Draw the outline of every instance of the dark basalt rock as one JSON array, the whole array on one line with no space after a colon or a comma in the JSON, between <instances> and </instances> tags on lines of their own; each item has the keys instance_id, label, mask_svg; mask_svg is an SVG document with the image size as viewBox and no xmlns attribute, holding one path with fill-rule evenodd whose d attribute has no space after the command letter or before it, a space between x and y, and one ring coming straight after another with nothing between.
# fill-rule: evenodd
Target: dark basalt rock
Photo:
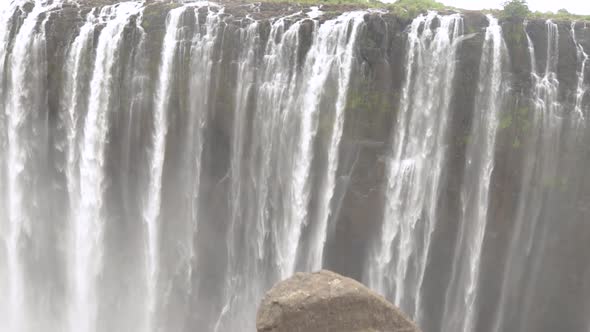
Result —
<instances>
[{"instance_id":1,"label":"dark basalt rock","mask_svg":"<svg viewBox=\"0 0 590 332\"><path fill-rule=\"evenodd\" d=\"M326 270L314 273L297 273L292 277L275 285L266 295L258 311L257 328L258 332L392 332L417 332L421 331L401 311L383 298L356 281Z\"/></svg>"}]
</instances>

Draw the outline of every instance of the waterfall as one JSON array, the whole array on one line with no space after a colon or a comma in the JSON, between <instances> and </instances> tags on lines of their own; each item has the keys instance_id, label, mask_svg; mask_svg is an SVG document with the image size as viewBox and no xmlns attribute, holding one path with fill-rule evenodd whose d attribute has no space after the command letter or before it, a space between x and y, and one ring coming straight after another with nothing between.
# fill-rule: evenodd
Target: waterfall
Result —
<instances>
[{"instance_id":1,"label":"waterfall","mask_svg":"<svg viewBox=\"0 0 590 332\"><path fill-rule=\"evenodd\" d=\"M45 67L43 56L45 35L34 30L41 14L46 8L37 2L31 12L26 16L16 37L12 52L8 57L8 61L11 71L8 86L6 109L6 126L7 143L6 164L8 180L6 186L8 192L7 203L7 218L9 222L9 230L7 238L7 268L9 283L10 313L8 329L12 331L26 331L28 327L29 311L29 298L27 293L25 268L23 258L23 254L20 249L23 245L22 240L31 234L31 215L26 214L31 212L25 199L27 195L34 195L34 189L29 187L32 175L27 164L30 157L30 151L34 150L35 136L30 140L26 139L30 129L39 125L35 115L27 114L26 109L41 111L44 106L44 93L43 78Z\"/></svg>"},{"instance_id":2,"label":"waterfall","mask_svg":"<svg viewBox=\"0 0 590 332\"><path fill-rule=\"evenodd\" d=\"M154 125L152 153L150 164L150 175L148 189L147 204L144 217L147 230L147 250L148 254L147 265L147 316L150 321L154 315L158 298L156 294L159 264L159 224L162 184L162 176L165 153L165 141L168 128L167 119L167 110L173 81L171 76L173 73L178 42L178 36L182 15L186 9L181 7L172 10L168 13L161 57L161 63L159 71L159 80L155 96ZM152 322L148 321L146 331L153 331Z\"/></svg>"},{"instance_id":3,"label":"waterfall","mask_svg":"<svg viewBox=\"0 0 590 332\"><path fill-rule=\"evenodd\" d=\"M91 332L96 330L98 304L100 297L98 290L98 279L102 269L102 262L104 251L103 232L106 221L104 209L105 155L106 141L108 136L109 120L112 104L112 94L117 87L113 85L119 71L118 64L124 29L129 23L130 16L137 14L140 8L137 3L128 2L101 9L99 19L107 19L98 39L97 51L90 83L87 114L84 123L84 134L81 145L79 168L80 180L80 196L76 210L76 219L73 226L74 242L71 252L75 254L74 261L73 300L71 304L71 331Z\"/></svg>"},{"instance_id":4,"label":"waterfall","mask_svg":"<svg viewBox=\"0 0 590 332\"><path fill-rule=\"evenodd\" d=\"M5 136L6 130L6 115L3 110L0 114L0 212L0 260L6 262L8 258L5 252L6 242L9 230L8 219L5 214L7 209L6 203L9 193L5 192L6 184L4 175L6 172L6 140ZM0 43L5 46L8 42L10 29L9 18L14 11L14 7L13 3L4 3L0 5ZM10 297L8 278L9 273L6 264L0 264L0 298L6 299ZM0 86L4 87L5 82L6 70L5 72L6 46L0 49ZM9 305L8 301L0 301L0 320L5 321L9 321L8 310L7 306ZM5 108L4 98L5 90L1 87L0 92L0 105Z\"/></svg>"},{"instance_id":5,"label":"waterfall","mask_svg":"<svg viewBox=\"0 0 590 332\"><path fill-rule=\"evenodd\" d=\"M284 149L290 153L296 154L295 149L303 142L293 143L286 139L287 133L293 135L292 140L312 134L309 130L305 133L304 128L299 128L299 132L288 123L297 119L299 127L303 127L303 114L311 112L308 108L302 107L301 114L293 114L291 110L296 102L300 102L298 97L301 72L297 68L296 58L290 54L284 54L284 52L293 52L299 42L298 30L301 22L297 22L286 31L278 47L270 46L269 52L279 52L276 56L281 57L287 55L285 59L279 58L276 63L268 63L269 70L276 69L276 71L265 73L269 81L261 84L263 90L268 85L269 92L263 91L263 97L267 92L269 100L260 99L259 103L273 101L282 108L280 113L272 114L274 108L272 104L262 104L260 117L269 115L269 120L263 120L268 127L262 129L267 139L279 139L278 147L268 146L262 146L263 152L263 161L280 163L278 166L280 171L289 174L284 189L286 193L282 199L283 210L276 211L277 217L284 220L283 224L272 223L272 236L275 240L273 250L276 256L279 277L284 277L294 270L301 224L307 213L307 203L301 204L305 192L293 192L296 182L306 181L307 177L298 178L291 168L295 166L295 160L302 157L290 157L292 165L284 164L271 154ZM257 212L263 219L259 219L259 225L263 227L268 221L266 215L269 202L262 202L262 210ZM269 164L262 166L270 168L265 170L268 176L273 173L272 168L278 165ZM285 85L272 86L273 79ZM262 189L261 198L268 193L267 189ZM285 28L280 27L286 22L279 22L279 32ZM258 144L265 145L264 141L258 139ZM300 199L298 207L293 205L297 204L294 199ZM279 189L277 187L272 194L277 194ZM303 161L299 160L299 165L304 166ZM275 69L269 66L282 66ZM297 189L306 190L302 186Z\"/></svg>"},{"instance_id":6,"label":"waterfall","mask_svg":"<svg viewBox=\"0 0 590 332\"><path fill-rule=\"evenodd\" d=\"M532 128L524 148L525 153L523 167L522 183L519 195L517 213L502 281L499 304L497 308L497 317L494 321L494 331L502 331L508 327L517 328L526 328L526 319L520 318L520 323L515 323L514 310L523 310L525 318L532 304L527 297L509 300L509 295L515 291L514 287L526 288L526 294L530 294L535 286L535 270L540 263L540 255L533 255L533 246L542 246L546 235L547 225L540 224L543 206L547 199L549 188L544 184L557 178L557 172L563 116L561 112L561 105L557 99L559 83L556 74L559 56L559 35L557 25L549 20L546 23L547 37L546 64L542 76L538 74L534 46L527 31L527 39L532 71Z\"/></svg>"},{"instance_id":7,"label":"waterfall","mask_svg":"<svg viewBox=\"0 0 590 332\"><path fill-rule=\"evenodd\" d=\"M497 132L499 125L504 93L503 82L503 62L506 58L506 48L502 35L502 31L496 19L488 15L489 25L486 29L479 71L479 79L470 138L466 153L465 168L461 196L461 216L460 227L453 260L453 267L449 286L446 291L444 331L476 331L476 304L482 252L488 216L491 179L494 166L495 146Z\"/></svg>"},{"instance_id":8,"label":"waterfall","mask_svg":"<svg viewBox=\"0 0 590 332\"><path fill-rule=\"evenodd\" d=\"M79 157L78 153L79 141L79 135L78 131L80 124L80 119L83 114L85 104L83 92L88 92L87 79L90 76L85 67L93 60L90 55L90 51L95 24L95 18L93 13L88 15L87 22L81 27L80 32L72 44L68 57L64 71L67 78L64 84L63 103L63 108L67 110L67 114L64 111L62 120L68 130L66 143L67 149L66 172L67 185L69 201L70 225L71 229L77 229L77 210L79 206L81 196L79 178ZM72 286L79 276L75 268L76 265L76 251L71 251L69 260L72 267L69 278ZM76 234L73 234L69 240L71 248L76 248ZM71 329L76 329L75 318L77 314L72 312L71 315L72 324ZM72 293L76 292L76 289L72 289Z\"/></svg>"},{"instance_id":9,"label":"waterfall","mask_svg":"<svg viewBox=\"0 0 590 332\"><path fill-rule=\"evenodd\" d=\"M313 236L310 253L305 270L314 271L319 270L323 265L323 255L329 230L332 229L329 221L333 218L331 205L336 185L336 175L339 158L339 149L343 131L347 94L352 72L357 37L364 13L353 13L343 15L336 19L327 22L320 27L316 44L324 47L318 51L322 54L328 54L327 58L321 60L325 62L317 64L325 71L337 70L337 76L332 78L337 81L338 91L335 103L333 125L329 140L328 161L322 176L324 180L321 187L319 211L316 224L316 230L312 231ZM311 52L310 57L316 55Z\"/></svg>"},{"instance_id":10,"label":"waterfall","mask_svg":"<svg viewBox=\"0 0 590 332\"><path fill-rule=\"evenodd\" d=\"M248 289L244 286L244 281L235 277L241 274L245 275L254 280L258 280L263 277L260 264L264 250L260 241L264 241L265 232L257 229L256 224L250 226L253 230L245 231L249 221L243 222L249 216L249 212L243 210L242 199L247 193L247 183L243 183L245 167L243 163L248 119L250 98L254 92L255 85L256 51L260 46L257 32L260 27L257 22L252 22L245 31L241 31L240 42L247 46L241 54L238 69L238 85L236 91L235 115L233 120L232 139L232 147L230 173L231 188L230 197L230 225L228 229L227 243L228 257L228 270L224 298L224 306L213 331L219 331L226 317L239 300L238 296L251 300L260 290L254 285ZM256 247L255 251L249 250L249 254L254 260L241 272L244 257L240 257L240 251L244 249L236 247L237 243L243 244L249 239ZM248 292L242 295L238 292Z\"/></svg>"},{"instance_id":11,"label":"waterfall","mask_svg":"<svg viewBox=\"0 0 590 332\"><path fill-rule=\"evenodd\" d=\"M254 117L250 147L250 157L244 161L248 164L241 167L244 157L241 151L244 147L236 146L232 153L232 178L234 206L232 220L232 226L228 235L229 270L224 299L224 307L217 323L216 330L220 329L230 311L235 310L245 303L259 297L266 285L264 270L269 251L267 238L272 227L272 236L276 238L279 224L270 224L271 210L274 200L273 194L278 194L277 189L271 181L271 177L279 170L285 170L279 158L282 137L281 133L290 127L285 127L285 113L294 93L298 76L296 52L299 40L298 30L301 23L296 21L290 28L286 19L278 19L271 27L267 44L263 46L264 54L260 71L255 78L251 68L242 67L240 71L242 85L238 89L239 94L234 125L234 139L238 139L241 128L245 126L246 100L250 94L248 84L254 85L253 79L258 78ZM243 65L248 63L257 45L253 32L258 28L258 24L252 23L244 35L245 41L249 46L241 57ZM237 209L241 204L242 192L253 196L252 211L240 216ZM242 167L248 169L255 186L244 180ZM246 285L249 278L259 281L253 285ZM248 315L253 314L253 309L243 314ZM277 211L277 217L281 216L281 211ZM237 324L237 320L227 324ZM283 153L288 154L291 150L287 150ZM236 277L242 274L244 278ZM240 223L236 228L236 221Z\"/></svg>"},{"instance_id":12,"label":"waterfall","mask_svg":"<svg viewBox=\"0 0 590 332\"><path fill-rule=\"evenodd\" d=\"M237 100L233 128L233 147L230 173L231 181L231 222L228 234L228 279L226 285L225 304L214 330L219 331L238 329L246 317L255 315L254 308L243 313L230 313L260 299L264 290L269 286L263 271L266 259L273 259L280 279L289 276L297 269L297 259L303 259L306 271L321 268L338 162L338 150L342 134L347 93L355 55L357 35L365 12L351 12L325 22L319 26L311 21L299 20L289 26L284 18L273 23L267 43L261 72L256 75L252 70L255 66L253 57L260 41L255 37L259 26L255 21L244 32L242 42L248 46L241 55L238 76ZM333 112L334 121L329 141L328 160L323 170L325 181L319 190L321 201L317 218L309 210L312 188L309 182L314 153L314 143L320 124L320 112ZM295 50L301 41L300 30L303 24L313 24L311 45L303 63L299 69ZM258 85L253 135L249 147L243 145L248 139L244 137L249 101L256 86ZM299 258L303 250L300 246L303 228L313 223L312 243L305 258ZM284 188L275 188L275 183L269 182L269 176L278 176L277 169L288 174ZM248 194L257 198L252 212L242 207L249 206ZM272 194L280 194L281 208L275 209ZM243 165L245 149L251 153L250 165ZM255 179L255 187L251 187L244 173L249 172ZM319 109L326 99L334 103L334 108ZM336 89L336 95L328 98L324 92L328 89ZM283 220L283 224L269 223L270 216ZM274 247L269 247L266 239L270 234ZM273 251L273 257L267 257L269 249ZM247 284L246 280L257 280L257 282ZM298 142L292 142L292 137L297 137Z\"/></svg>"},{"instance_id":13,"label":"waterfall","mask_svg":"<svg viewBox=\"0 0 590 332\"><path fill-rule=\"evenodd\" d=\"M584 81L584 75L589 57L587 53L585 52L583 47L578 41L576 35L575 29L576 23L572 21L571 28L571 34L573 41L576 46L576 53L577 59L579 63L577 73L577 83L575 101L575 111L581 121L585 119L585 112L582 105L583 101L588 89Z\"/></svg>"},{"instance_id":14,"label":"waterfall","mask_svg":"<svg viewBox=\"0 0 590 332\"><path fill-rule=\"evenodd\" d=\"M587 252L590 247L588 164L588 28L535 19L524 25L475 12L425 13L409 21L385 10L352 11L270 3L253 4L182 1L138 1L8 0L0 4L0 331L22 332L187 331L254 331L257 305L271 285L298 272L327 268L365 282L414 318L424 331L581 331L587 327Z\"/></svg>"},{"instance_id":15,"label":"waterfall","mask_svg":"<svg viewBox=\"0 0 590 332\"><path fill-rule=\"evenodd\" d=\"M195 257L195 250L193 242L194 233L197 231L198 225L199 193L201 172L203 141L203 129L206 124L207 109L209 102L209 91L210 87L207 83L212 79L212 73L213 67L212 54L215 41L218 37L219 33L218 25L223 11L217 12L209 11L204 23L206 30L202 33L198 33L191 43L190 50L192 57L190 65L191 69L199 75L193 75L189 81L191 96L196 96L189 103L189 108L191 115L189 123L190 129L190 135L187 136L188 146L188 154L193 157L189 159L189 166L192 170L193 179L189 191L189 195L192 199L191 204L191 216L189 224L187 226L188 234L187 243L190 248L189 262ZM189 277L193 273L191 267Z\"/></svg>"},{"instance_id":16,"label":"waterfall","mask_svg":"<svg viewBox=\"0 0 590 332\"><path fill-rule=\"evenodd\" d=\"M183 322L179 322L180 327L174 327L173 320L190 315L189 307L191 299L199 296L199 281L203 271L199 270L199 254L196 243L202 216L201 207L201 180L203 169L203 152L206 145L206 131L209 114L213 103L210 99L215 89L216 54L215 49L223 31L221 27L224 10L214 3L196 2L171 10L168 14L166 33L163 43L168 35L172 44L166 56L162 50L159 69L161 78L166 76L167 84L160 80L156 89L162 90L164 84L168 85L165 95L168 100L165 106L155 100L154 112L159 112L168 119L167 128L176 127L176 131L181 131L184 135L177 143L171 144L177 134L169 129L167 134L159 144L163 150L172 148L178 159L170 158L170 152L160 151L160 188L153 190L154 195L161 195L162 199L156 208L160 211L159 223L154 230L160 244L153 249L160 260L153 262L158 272L152 284L155 288L154 313L146 312L155 330L166 329L171 330L182 329ZM178 201L183 211L165 211L166 195L172 200ZM178 167L176 175L164 174L167 161L171 164L168 168ZM173 192L167 192L167 186L174 182ZM170 61L170 66L164 68L166 61ZM154 113L155 126L159 120ZM185 96L178 93L185 90ZM186 292L181 295L175 292Z\"/></svg>"},{"instance_id":17,"label":"waterfall","mask_svg":"<svg viewBox=\"0 0 590 332\"><path fill-rule=\"evenodd\" d=\"M366 278L369 285L389 297L420 322L421 300L421 289L430 247L431 238L436 222L437 204L441 174L445 165L445 150L449 112L456 61L458 38L462 33L462 19L459 15L439 16L433 12L425 16L421 15L412 22L408 35L406 61L405 84L402 91L400 106L395 125L392 150L390 155L386 192L386 204L380 237L370 258ZM434 20L440 20L440 27L433 28ZM410 266L417 266L416 271L411 271Z\"/></svg>"}]
</instances>

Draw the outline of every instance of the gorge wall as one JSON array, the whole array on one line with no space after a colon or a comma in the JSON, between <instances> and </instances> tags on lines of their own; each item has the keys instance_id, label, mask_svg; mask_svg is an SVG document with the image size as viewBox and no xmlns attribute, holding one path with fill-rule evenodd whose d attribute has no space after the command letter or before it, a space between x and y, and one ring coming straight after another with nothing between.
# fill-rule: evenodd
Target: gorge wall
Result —
<instances>
[{"instance_id":1,"label":"gorge wall","mask_svg":"<svg viewBox=\"0 0 590 332\"><path fill-rule=\"evenodd\" d=\"M343 6L304 7L277 3L206 2L9 0L0 5L0 330L13 332L192 331L254 331L256 306L272 284L299 271L314 271L324 267L364 282L407 312L425 332L588 331L590 309L590 180L589 79L590 26L582 22L505 21L476 12L425 14L409 21L382 11Z\"/></svg>"}]
</instances>

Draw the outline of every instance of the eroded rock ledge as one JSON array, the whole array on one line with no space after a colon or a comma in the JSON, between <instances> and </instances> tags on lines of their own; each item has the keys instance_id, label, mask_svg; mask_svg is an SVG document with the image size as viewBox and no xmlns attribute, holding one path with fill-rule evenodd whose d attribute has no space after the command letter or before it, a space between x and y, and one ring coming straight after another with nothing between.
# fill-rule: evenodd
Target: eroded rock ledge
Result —
<instances>
[{"instance_id":1,"label":"eroded rock ledge","mask_svg":"<svg viewBox=\"0 0 590 332\"><path fill-rule=\"evenodd\" d=\"M277 284L267 293L260 306L257 317L257 332L419 332L418 327L404 314L397 308L380 296L358 282L327 270L314 273L297 273L292 277Z\"/></svg>"}]
</instances>

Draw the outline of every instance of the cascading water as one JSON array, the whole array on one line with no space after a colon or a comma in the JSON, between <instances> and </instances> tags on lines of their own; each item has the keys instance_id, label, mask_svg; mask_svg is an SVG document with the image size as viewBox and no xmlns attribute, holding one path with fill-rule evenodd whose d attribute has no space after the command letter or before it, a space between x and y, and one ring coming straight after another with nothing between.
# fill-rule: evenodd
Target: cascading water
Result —
<instances>
[{"instance_id":1,"label":"cascading water","mask_svg":"<svg viewBox=\"0 0 590 332\"><path fill-rule=\"evenodd\" d=\"M104 229L107 222L104 209L105 157L106 142L108 136L110 113L113 101L112 96L117 88L116 81L121 69L118 66L124 30L130 22L130 16L139 14L140 4L129 2L103 8L98 16L106 21L98 39L97 50L89 87L88 109L84 121L84 133L80 148L79 174L80 197L75 211L76 217L73 223L74 241L72 252L74 252L74 262L73 299L71 305L71 331L96 331L100 296L98 283L103 265L104 245Z\"/></svg>"},{"instance_id":2,"label":"cascading water","mask_svg":"<svg viewBox=\"0 0 590 332\"><path fill-rule=\"evenodd\" d=\"M229 311L240 307L234 301L249 301L261 293L266 281L263 274L264 265L268 258L268 242L270 209L269 202L276 190L269 181L274 166L283 169L277 156L279 151L276 145L280 144L284 123L284 110L288 107L297 83L297 76L295 50L298 43L297 31L301 23L297 21L290 29L286 19L279 19L272 24L268 43L264 48L265 55L262 61L262 70L259 74L258 96L256 100L256 110L253 115L253 132L258 134L251 136L250 152L251 158L246 162L256 187L252 187L254 183L244 182L242 171L243 147L235 146L232 152L232 192L235 198L242 198L242 193L250 194L255 190L253 209L240 219L241 200L233 200L232 222L228 235L228 271L237 271L246 268L244 272L235 274L258 280L262 284L246 287L247 278L234 277L234 273L228 273L228 277L224 307L215 328L219 330ZM240 68L241 81L247 86L240 85L236 115L234 122L234 140L242 140L237 136L244 135L242 129L246 124L247 101L251 94L247 85L253 83L254 73L251 68ZM244 65L250 61L254 49L247 49L243 56ZM245 34L250 46L255 48L257 43L252 43L253 31L249 29ZM242 264L241 261L249 258L254 260L248 264ZM277 236L277 225L273 225L273 237ZM252 247L245 251L243 245L249 242ZM259 27L255 24L250 28L255 30ZM242 188L242 184L249 184L248 188ZM248 216L252 218L250 222L246 221ZM282 112L275 111L275 107L279 108ZM241 291L247 294L236 293ZM247 314L252 315L253 310Z\"/></svg>"},{"instance_id":3,"label":"cascading water","mask_svg":"<svg viewBox=\"0 0 590 332\"><path fill-rule=\"evenodd\" d=\"M414 19L408 34L405 83L402 93L400 109L394 130L393 149L390 155L384 219L380 237L369 259L366 279L369 285L392 299L420 322L421 288L427 262L431 238L436 222L437 204L441 174L445 165L445 150L450 103L456 63L455 59L460 36L463 32L462 19L459 15L439 16L433 13ZM434 20L440 21L440 27L434 28Z\"/></svg>"},{"instance_id":4,"label":"cascading water","mask_svg":"<svg viewBox=\"0 0 590 332\"><path fill-rule=\"evenodd\" d=\"M365 12L351 12L319 25L300 20L287 27L286 19L278 19L271 27L258 84L254 84L255 77L253 59L255 49L245 49L241 57L238 74L239 81L233 131L232 167L229 175L232 189L231 222L228 233L228 277L224 307L215 328L216 332L240 329L242 321L255 315L255 308L244 310L251 302L256 301L270 285L263 274L265 261L269 257L278 268L276 272L282 279L292 274L301 255L305 255L303 265L307 271L321 268L338 160L338 150L341 138L346 97L354 60L357 37ZM320 126L320 112L335 117L329 140L328 160L324 168L326 182L319 189L321 200L317 217L308 211L312 189L309 181L314 150L314 141ZM255 131L250 147L243 146L248 108L248 102L255 86L259 86L255 117L261 128ZM294 52L300 42L299 30L305 23L313 27L312 43L300 70ZM284 188L275 188L267 180L273 166L290 174ZM310 247L306 256L300 246L303 228L308 224L314 228ZM260 27L255 22L244 33L245 44L258 48L255 31ZM284 225L272 224L270 237L274 247L268 247L269 214L285 219ZM248 205L247 194L259 198L253 212L240 208ZM252 151L254 157L249 169L242 164L245 149ZM270 210L274 199L268 193L281 194L282 208ZM256 176L255 188L249 187L249 179L243 175L245 171ZM292 154L291 165L283 164L280 154ZM333 108L319 108L327 102L334 102ZM323 92L328 89L336 89L334 97ZM279 147L268 144L274 140L278 141ZM290 137L298 137L299 143L292 142ZM270 250L274 256L266 256Z\"/></svg>"},{"instance_id":5,"label":"cascading water","mask_svg":"<svg viewBox=\"0 0 590 332\"><path fill-rule=\"evenodd\" d=\"M522 27L519 22L497 20L477 13L441 15L431 12L406 23L391 13L370 10L346 12L273 4L214 3L181 1L13 0L0 2L0 301L0 331L20 332L187 331L253 331L257 304L271 284L296 272L329 268L365 281L416 319L425 331L584 331L587 327L590 287L584 277L590 275L585 252L590 249L588 165L588 29L579 24L566 25L534 20Z\"/></svg>"},{"instance_id":6,"label":"cascading water","mask_svg":"<svg viewBox=\"0 0 590 332\"><path fill-rule=\"evenodd\" d=\"M514 315L513 311L517 308L529 309L525 299L508 300L509 294L515 291L513 287L522 287L533 283L534 275L529 275L531 269L526 265L531 259L531 251L534 244L534 236L539 232L538 227L545 188L541 185L545 180L556 176L557 155L559 143L561 126L560 105L557 101L558 85L556 74L558 59L558 44L559 36L557 27L552 21L546 21L547 37L546 64L542 77L538 75L535 54L535 49L527 32L528 49L530 53L530 60L532 71L533 97L533 120L532 131L526 146L526 155L523 167L522 185L517 213L505 270L502 285L500 301L497 311L498 318L495 319L495 331L504 331L507 327L516 328L514 318L505 315ZM523 319L519 324L525 324ZM542 147L544 151L538 151Z\"/></svg>"},{"instance_id":7,"label":"cascading water","mask_svg":"<svg viewBox=\"0 0 590 332\"><path fill-rule=\"evenodd\" d=\"M68 111L63 113L62 120L68 130L66 146L67 150L66 170L67 188L69 200L69 214L70 226L73 230L77 227L78 215L78 210L81 196L79 178L79 157L78 153L79 139L78 133L80 118L83 113L83 109L82 105L86 105L83 92L87 93L88 89L87 85L89 74L83 69L85 65L92 61L90 58L90 51L95 24L95 18L93 14L89 14L87 22L82 27L79 34L73 42L69 52L66 64L65 72L71 75L64 84L63 104L62 107ZM74 267L69 275L71 291L73 294L79 290L73 287L75 281L81 282L77 279L81 277ZM70 258L71 266L76 266L77 255L77 251L73 250L70 254ZM75 248L78 240L76 234L72 234L69 240L71 248ZM71 328L72 330L77 328L75 321L77 313L71 312Z\"/></svg>"},{"instance_id":8,"label":"cascading water","mask_svg":"<svg viewBox=\"0 0 590 332\"><path fill-rule=\"evenodd\" d=\"M243 163L249 100L254 92L255 69L256 61L255 54L258 42L257 31L259 27L258 23L253 23L246 30L241 32L240 41L248 46L240 56L240 60L238 68L238 82L242 82L237 87L236 97L235 116L233 122L231 164L230 172L231 189L230 224L227 237L228 263L228 280L226 280L224 299L225 303L214 328L215 332L220 329L233 307L237 306L238 297L252 298L260 290L255 286L246 289L242 280L232 277L241 274L246 275L253 280L258 280L262 277L259 265L264 248L258 249L260 238L264 238L264 232L260 235L255 223L253 233L247 234L253 237L256 251L249 253L254 260L245 272L240 273L241 264L238 260L239 254L243 248L234 248L236 243L244 243L242 238L245 234L243 230L246 225L242 220L247 218L248 214L242 210L242 198L247 193L242 182L244 167ZM249 292L248 295L236 293L241 291Z\"/></svg>"},{"instance_id":9,"label":"cascading water","mask_svg":"<svg viewBox=\"0 0 590 332\"><path fill-rule=\"evenodd\" d=\"M33 176L30 162L39 162L30 156L30 151L35 151L39 139L43 139L35 129L40 129L43 124L43 110L46 99L43 82L46 66L44 60L45 34L34 31L41 15L47 9L42 3L36 3L31 12L26 16L15 38L15 42L6 62L10 69L4 106L6 111L5 115L7 144L6 149L7 189L6 206L8 225L7 246L7 261L9 304L8 329L14 331L25 331L29 329L28 315L34 314L30 309L33 298L26 287L27 279L21 248L23 239L31 234L31 219L35 217L34 204L29 205L26 200L35 200L35 189L28 190ZM42 114L26 113L28 109Z\"/></svg>"},{"instance_id":10,"label":"cascading water","mask_svg":"<svg viewBox=\"0 0 590 332\"><path fill-rule=\"evenodd\" d=\"M494 164L495 144L504 97L503 63L507 56L501 28L496 19L488 15L489 25L486 29L479 71L479 80L470 139L466 154L465 167L461 197L461 217L459 233L455 249L450 284L446 291L444 317L446 317L444 331L476 331L476 304L482 251L488 216L490 187Z\"/></svg>"},{"instance_id":11,"label":"cascading water","mask_svg":"<svg viewBox=\"0 0 590 332\"><path fill-rule=\"evenodd\" d=\"M571 28L571 34L573 41L576 46L576 54L579 65L578 64L577 76L578 74L577 83L575 101L575 111L578 115L579 119L583 121L585 117L585 112L582 105L583 101L588 89L586 84L584 75L586 70L586 66L589 59L588 55L585 51L583 46L578 42L575 29L576 27L576 23L572 21Z\"/></svg>"},{"instance_id":12,"label":"cascading water","mask_svg":"<svg viewBox=\"0 0 590 332\"><path fill-rule=\"evenodd\" d=\"M168 128L167 117L167 112L173 80L171 76L174 71L175 62L181 18L186 8L181 7L171 10L168 14L166 30L163 42L158 84L155 97L154 126L152 153L150 164L150 175L148 189L147 203L144 216L147 232L148 241L147 248L147 297L147 316L146 331L153 331L152 319L155 312L158 299L157 292L157 285L159 262L159 231L162 184L162 176L165 154L165 141Z\"/></svg>"},{"instance_id":13,"label":"cascading water","mask_svg":"<svg viewBox=\"0 0 590 332\"><path fill-rule=\"evenodd\" d=\"M203 166L204 134L210 110L210 101L216 67L215 48L220 35L223 14L223 9L214 4L205 2L195 2L186 6L174 9L169 12L165 36L169 36L172 44L165 57L163 52L160 67L161 79L166 76L167 101L165 106L155 101L155 109L170 120L166 127L178 126L178 119L182 117L184 136L178 144L181 148L171 146L169 142L176 135L165 127L167 134L160 137L159 168L161 187L152 191L153 195L166 195L166 183L177 181L164 173L166 169L165 160L171 161L163 149L181 149L182 159L171 163L178 163L179 182L168 195L179 201L184 211L180 212L162 210L166 203L165 196L153 207L159 211L158 223L153 227L154 239L154 253L157 258L152 264L158 272L148 284L155 288L154 292L153 313L147 315L154 330L181 330L183 323L177 328L171 322L177 314L181 317L188 315L189 298L198 296L198 282L200 274L195 240L199 227L201 215L201 177ZM177 239L171 247L161 240L172 235ZM179 89L187 89L187 96L177 94ZM165 58L174 66L163 68ZM182 297L173 292L187 292Z\"/></svg>"},{"instance_id":14,"label":"cascading water","mask_svg":"<svg viewBox=\"0 0 590 332\"><path fill-rule=\"evenodd\" d=\"M329 77L325 78L337 81L337 94L334 107L333 124L328 145L328 158L322 178L324 179L321 185L319 210L315 227L312 233L311 246L309 250L309 257L306 262L305 270L313 271L321 269L323 265L324 249L330 228L330 222L333 217L332 202L336 185L335 181L339 158L339 151L343 130L347 95L354 62L356 42L364 13L349 13L328 22L320 27L315 45L322 45L317 56L313 53L307 56L318 58L320 54L329 54L327 58L321 59L323 63L316 59L319 70L331 72L335 67L338 72L336 77ZM317 107L321 105L318 100Z\"/></svg>"}]
</instances>

